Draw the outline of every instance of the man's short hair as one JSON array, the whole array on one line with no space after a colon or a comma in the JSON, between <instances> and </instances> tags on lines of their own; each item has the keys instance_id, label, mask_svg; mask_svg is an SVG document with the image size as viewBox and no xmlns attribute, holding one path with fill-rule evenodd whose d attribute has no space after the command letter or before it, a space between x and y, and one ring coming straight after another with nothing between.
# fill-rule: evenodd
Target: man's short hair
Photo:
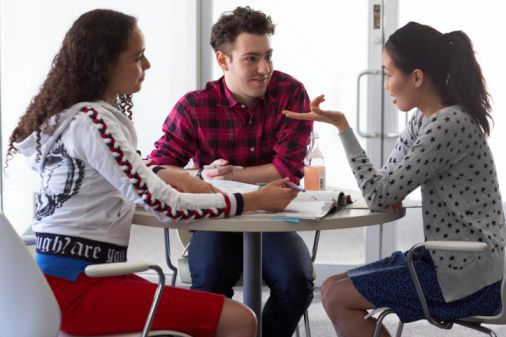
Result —
<instances>
[{"instance_id":1,"label":"man's short hair","mask_svg":"<svg viewBox=\"0 0 506 337\"><path fill-rule=\"evenodd\" d=\"M223 13L218 21L213 25L211 33L210 43L215 52L221 50L230 56L231 47L240 33L247 33L261 35L267 34L269 35L273 35L275 31L275 26L272 22L270 17L260 11L254 10L247 6L245 7L238 7L231 12L227 12Z\"/></svg>"}]
</instances>

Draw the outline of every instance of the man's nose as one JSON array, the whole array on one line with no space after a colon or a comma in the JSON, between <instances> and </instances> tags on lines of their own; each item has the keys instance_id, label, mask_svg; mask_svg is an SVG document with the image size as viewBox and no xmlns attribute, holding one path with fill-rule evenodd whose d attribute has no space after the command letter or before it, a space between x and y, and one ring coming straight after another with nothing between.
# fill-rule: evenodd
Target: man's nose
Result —
<instances>
[{"instance_id":1,"label":"man's nose","mask_svg":"<svg viewBox=\"0 0 506 337\"><path fill-rule=\"evenodd\" d=\"M270 64L267 60L263 59L259 62L258 71L258 72L264 74L268 74L270 71Z\"/></svg>"}]
</instances>

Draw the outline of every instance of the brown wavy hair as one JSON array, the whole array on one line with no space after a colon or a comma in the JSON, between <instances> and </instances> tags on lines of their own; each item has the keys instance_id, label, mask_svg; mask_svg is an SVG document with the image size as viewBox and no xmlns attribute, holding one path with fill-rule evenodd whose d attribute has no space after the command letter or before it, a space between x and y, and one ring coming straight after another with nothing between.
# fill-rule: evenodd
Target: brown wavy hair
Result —
<instances>
[{"instance_id":1,"label":"brown wavy hair","mask_svg":"<svg viewBox=\"0 0 506 337\"><path fill-rule=\"evenodd\" d=\"M13 144L21 141L36 131L36 138L37 158L40 158L40 136L41 132L51 135L55 130L56 126L50 127L48 122L51 117L56 115L56 125L58 124L59 114L66 109L77 103L85 101L96 101L102 99L108 86L111 68L116 62L121 52L127 49L128 40L137 23L136 18L113 10L96 9L82 14L74 23L65 36L61 48L54 58L49 72L37 95L32 100L9 139L6 161L7 163L17 151ZM131 109L133 105L131 95L119 95L115 103L118 109L131 119L132 114Z\"/></svg>"},{"instance_id":2,"label":"brown wavy hair","mask_svg":"<svg viewBox=\"0 0 506 337\"><path fill-rule=\"evenodd\" d=\"M272 22L271 17L260 11L254 10L248 6L244 7L237 7L231 12L227 12L223 13L217 22L212 27L210 41L211 46L216 53L220 49L230 57L231 55L231 48L240 33L247 33L259 35L269 34L269 36L274 34L275 30L275 26Z\"/></svg>"}]
</instances>

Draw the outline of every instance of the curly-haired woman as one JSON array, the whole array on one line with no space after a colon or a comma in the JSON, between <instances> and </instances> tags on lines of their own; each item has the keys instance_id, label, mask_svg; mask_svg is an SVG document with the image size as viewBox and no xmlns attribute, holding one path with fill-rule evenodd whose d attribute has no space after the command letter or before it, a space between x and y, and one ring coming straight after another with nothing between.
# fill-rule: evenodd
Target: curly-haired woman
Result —
<instances>
[{"instance_id":1,"label":"curly-haired woman","mask_svg":"<svg viewBox=\"0 0 506 337\"><path fill-rule=\"evenodd\" d=\"M67 33L45 81L10 137L7 158L19 151L28 157L32 167L43 177L33 226L37 239L37 261L55 294L62 312L62 331L83 335L117 333L142 330L156 285L134 275L93 279L82 273L88 264L125 261L135 204L143 205L163 222L238 215L245 211L258 209L281 210L295 197L295 191L282 187L288 180L279 180L256 192L230 195L219 193L198 194L180 193L157 177L156 173L161 167L146 168L136 150L137 137L131 121L132 94L140 91L146 70L151 66L144 54L144 38L133 17L112 10L93 10L80 16ZM194 336L254 336L256 329L254 313L240 303L209 293L166 287L153 324L153 328L178 330ZM185 173L174 174L174 186L186 192L215 192L211 186Z\"/></svg>"}]
</instances>

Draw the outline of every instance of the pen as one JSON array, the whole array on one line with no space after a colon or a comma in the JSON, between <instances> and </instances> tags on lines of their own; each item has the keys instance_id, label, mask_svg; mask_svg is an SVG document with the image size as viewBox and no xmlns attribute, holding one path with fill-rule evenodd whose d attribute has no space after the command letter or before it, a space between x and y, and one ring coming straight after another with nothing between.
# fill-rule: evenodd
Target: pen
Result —
<instances>
[{"instance_id":1,"label":"pen","mask_svg":"<svg viewBox=\"0 0 506 337\"><path fill-rule=\"evenodd\" d=\"M203 168L206 169L213 169L218 168L221 166L213 165L204 165ZM234 170L239 170L245 168L242 166L232 166Z\"/></svg>"},{"instance_id":2,"label":"pen","mask_svg":"<svg viewBox=\"0 0 506 337\"><path fill-rule=\"evenodd\" d=\"M294 223L299 223L300 221L301 220L297 218L283 217L272 217L271 220L284 221Z\"/></svg>"},{"instance_id":3,"label":"pen","mask_svg":"<svg viewBox=\"0 0 506 337\"><path fill-rule=\"evenodd\" d=\"M288 184L284 184L283 187L289 188L299 192L305 192L305 189L297 185L286 183ZM262 187L268 184L266 183L256 183L257 186Z\"/></svg>"},{"instance_id":4,"label":"pen","mask_svg":"<svg viewBox=\"0 0 506 337\"><path fill-rule=\"evenodd\" d=\"M284 184L283 187L289 188L299 192L305 192L305 189L297 185L291 184L286 183L288 184Z\"/></svg>"}]
</instances>

